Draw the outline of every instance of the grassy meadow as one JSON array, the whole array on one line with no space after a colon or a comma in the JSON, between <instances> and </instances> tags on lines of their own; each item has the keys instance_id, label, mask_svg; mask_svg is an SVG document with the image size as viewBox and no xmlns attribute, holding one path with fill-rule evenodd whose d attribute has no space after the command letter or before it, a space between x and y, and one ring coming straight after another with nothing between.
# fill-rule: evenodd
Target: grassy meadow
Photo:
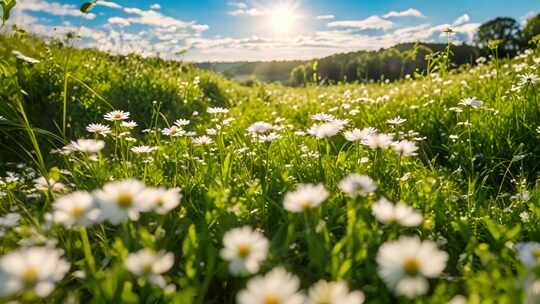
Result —
<instances>
[{"instance_id":1,"label":"grassy meadow","mask_svg":"<svg viewBox=\"0 0 540 304\"><path fill-rule=\"evenodd\" d=\"M338 303L537 303L540 299L540 243L540 190L538 182L540 161L540 48L529 50L513 59L489 58L476 64L449 70L443 53L427 73L392 82L289 88L274 84L241 85L187 63L114 55L69 47L70 41L46 42L19 32L0 37L0 172L0 301L19 303L251 303L255 304Z\"/></svg>"}]
</instances>

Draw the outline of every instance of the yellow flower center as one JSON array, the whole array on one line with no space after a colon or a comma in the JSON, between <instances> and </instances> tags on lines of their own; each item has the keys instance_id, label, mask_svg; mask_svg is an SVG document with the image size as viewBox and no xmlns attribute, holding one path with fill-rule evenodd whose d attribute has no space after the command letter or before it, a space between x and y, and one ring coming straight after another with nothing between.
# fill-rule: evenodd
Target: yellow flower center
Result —
<instances>
[{"instance_id":1,"label":"yellow flower center","mask_svg":"<svg viewBox=\"0 0 540 304\"><path fill-rule=\"evenodd\" d=\"M128 209L133 203L133 198L131 194L127 193L121 193L117 198L117 200L119 207Z\"/></svg>"},{"instance_id":2,"label":"yellow flower center","mask_svg":"<svg viewBox=\"0 0 540 304\"><path fill-rule=\"evenodd\" d=\"M532 252L532 254L536 259L540 260L540 248L536 248L538 249L534 249Z\"/></svg>"},{"instance_id":3,"label":"yellow flower center","mask_svg":"<svg viewBox=\"0 0 540 304\"><path fill-rule=\"evenodd\" d=\"M272 295L267 295L269 296L266 296L264 304L278 304L280 303L278 298L276 296Z\"/></svg>"},{"instance_id":4,"label":"yellow flower center","mask_svg":"<svg viewBox=\"0 0 540 304\"><path fill-rule=\"evenodd\" d=\"M413 276L417 275L419 273L420 269L420 264L418 260L414 258L410 258L406 259L403 265L403 268L408 275Z\"/></svg>"},{"instance_id":5,"label":"yellow flower center","mask_svg":"<svg viewBox=\"0 0 540 304\"><path fill-rule=\"evenodd\" d=\"M36 267L32 266L29 266L24 272L22 276L22 278L25 283L30 285L35 283L38 279L39 275L39 273Z\"/></svg>"},{"instance_id":6,"label":"yellow flower center","mask_svg":"<svg viewBox=\"0 0 540 304\"><path fill-rule=\"evenodd\" d=\"M152 265L150 264L145 264L142 268L143 273L151 273L152 271Z\"/></svg>"},{"instance_id":7,"label":"yellow flower center","mask_svg":"<svg viewBox=\"0 0 540 304\"><path fill-rule=\"evenodd\" d=\"M164 202L162 198L158 198L159 199L156 199L155 203L158 207L159 205L160 207L164 205Z\"/></svg>"},{"instance_id":8,"label":"yellow flower center","mask_svg":"<svg viewBox=\"0 0 540 304\"><path fill-rule=\"evenodd\" d=\"M243 259L247 258L251 252L251 249L249 245L245 244L240 244L237 249L238 251L238 255Z\"/></svg>"},{"instance_id":9,"label":"yellow flower center","mask_svg":"<svg viewBox=\"0 0 540 304\"><path fill-rule=\"evenodd\" d=\"M300 203L301 208L305 210L310 209L311 207L311 205L309 201L304 201Z\"/></svg>"},{"instance_id":10,"label":"yellow flower center","mask_svg":"<svg viewBox=\"0 0 540 304\"><path fill-rule=\"evenodd\" d=\"M72 215L76 218L80 218L82 215L84 211L83 208L77 207L73 207L71 211Z\"/></svg>"}]
</instances>

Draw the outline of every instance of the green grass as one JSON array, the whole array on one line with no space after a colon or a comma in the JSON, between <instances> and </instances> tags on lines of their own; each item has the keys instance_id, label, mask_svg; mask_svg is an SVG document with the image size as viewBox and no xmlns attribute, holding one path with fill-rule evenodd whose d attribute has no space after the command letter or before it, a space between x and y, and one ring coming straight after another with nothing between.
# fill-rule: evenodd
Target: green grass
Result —
<instances>
[{"instance_id":1,"label":"green grass","mask_svg":"<svg viewBox=\"0 0 540 304\"><path fill-rule=\"evenodd\" d=\"M540 190L537 185L540 153L538 82L513 91L523 73L539 75L540 51L512 60L456 70L441 76L432 75L388 84L342 85L327 87L286 88L276 85L241 86L218 75L200 70L187 64L129 56L112 56L92 50L77 50L54 43L47 45L32 37L21 35L0 38L0 59L7 62L9 72L0 77L0 114L9 121L1 122L3 171L15 172L19 180L2 179L0 215L16 212L22 216L15 228L3 227L0 255L20 249L22 240L39 245L54 241L72 267L44 302L65 302L68 298L81 302L208 303L233 303L251 276L237 277L228 273L228 263L219 256L223 236L228 230L247 225L260 230L270 242L269 253L258 274L263 274L280 265L299 277L304 290L319 280L345 280L352 289L364 291L367 303L446 303L460 293L471 303L518 303L524 300L525 277L534 277L538 269L528 270L520 263L514 245L519 242L540 241ZM116 225L100 223L81 231L50 224L48 218L59 192L35 190L33 179L45 175L68 186L70 191L98 189L111 180L138 178L148 186L179 187L183 191L180 205L165 215L144 213L139 220ZM434 240L449 256L445 271L437 278L431 279L428 294L411 300L394 295L377 274L376 254L381 245L404 235L416 235L425 240ZM377 151L346 141L341 134L326 140L294 134L312 126L311 116L322 111L350 121L345 129L373 127L384 133L404 132L403 138L418 139L418 157L400 158L392 149ZM47 153L50 148L60 148L71 140L94 137L85 131L87 123L103 122L103 115L114 109L128 111L139 126L129 132L136 142L106 136L106 148L92 161L79 152L65 156ZM128 254L143 248L168 251L175 255L175 264L164 276L177 290L169 293L129 273L123 265ZM382 196L408 204L422 213L425 221L415 229L381 224L371 214L371 206ZM302 183L322 183L331 195L321 206L303 214L290 213L283 208L284 195ZM189 137L170 138L158 132L145 133L141 130L169 127L178 117L192 120L187 129L203 136L209 127L218 130L209 146L195 146ZM349 199L338 188L339 180L351 173L366 174L375 180L379 190L366 198ZM270 143L257 143L245 130L257 120L283 126L280 138ZM157 146L150 159L132 153L130 148L137 145ZM37 64L23 63L10 53L14 49L42 61ZM458 106L460 100L473 96L485 102L480 108ZM30 302L39 301L31 292L7 298ZM228 107L228 114L208 115L207 107ZM396 127L386 121L399 115L408 121ZM25 161L27 165L16 167L7 161ZM531 195L526 199L514 196L525 191ZM235 118L229 124L222 123L226 118ZM527 222L519 215L527 212ZM522 72L514 69L524 63ZM86 270L85 279L77 275ZM452 111L457 106L464 112Z\"/></svg>"}]
</instances>

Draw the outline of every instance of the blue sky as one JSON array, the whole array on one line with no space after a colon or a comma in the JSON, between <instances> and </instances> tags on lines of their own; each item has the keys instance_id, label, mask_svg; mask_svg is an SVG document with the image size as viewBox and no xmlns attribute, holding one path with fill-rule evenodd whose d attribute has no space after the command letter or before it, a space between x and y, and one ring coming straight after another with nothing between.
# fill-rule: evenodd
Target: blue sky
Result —
<instances>
[{"instance_id":1,"label":"blue sky","mask_svg":"<svg viewBox=\"0 0 540 304\"><path fill-rule=\"evenodd\" d=\"M99 1L90 14L83 16L77 10L83 1L73 0L19 0L12 22L28 30L44 36L60 37L68 32L78 33L81 38L77 43L79 47L95 47L105 51L124 54L134 52L149 56L198 61L225 61L248 60L306 59L325 56L336 53L365 49L373 50L403 42L419 41L434 42L446 40L441 32L449 26L456 31L455 41L471 42L475 31L481 23L497 16L511 16L520 22L540 11L540 0L513 0L509 6L508 0L462 0L446 1L414 0L211 0L123 0ZM176 54L182 50L188 50L181 58Z\"/></svg>"}]
</instances>

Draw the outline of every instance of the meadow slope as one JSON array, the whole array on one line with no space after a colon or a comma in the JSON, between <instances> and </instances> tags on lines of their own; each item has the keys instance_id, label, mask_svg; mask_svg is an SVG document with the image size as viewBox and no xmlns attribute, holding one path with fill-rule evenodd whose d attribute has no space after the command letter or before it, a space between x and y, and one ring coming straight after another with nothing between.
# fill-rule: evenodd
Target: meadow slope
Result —
<instances>
[{"instance_id":1,"label":"meadow slope","mask_svg":"<svg viewBox=\"0 0 540 304\"><path fill-rule=\"evenodd\" d=\"M540 192L538 181L540 150L540 49L528 51L512 60L491 59L487 62L450 71L442 64L429 74L391 83L359 84L289 88L264 83L245 88L223 77L182 63L128 56L112 56L92 50L75 50L57 42L47 43L21 33L10 37L0 36L0 135L3 178L0 183L0 297L6 301L72 303L345 303L513 303L537 301L540 269L537 264L540 235Z\"/></svg>"}]
</instances>

